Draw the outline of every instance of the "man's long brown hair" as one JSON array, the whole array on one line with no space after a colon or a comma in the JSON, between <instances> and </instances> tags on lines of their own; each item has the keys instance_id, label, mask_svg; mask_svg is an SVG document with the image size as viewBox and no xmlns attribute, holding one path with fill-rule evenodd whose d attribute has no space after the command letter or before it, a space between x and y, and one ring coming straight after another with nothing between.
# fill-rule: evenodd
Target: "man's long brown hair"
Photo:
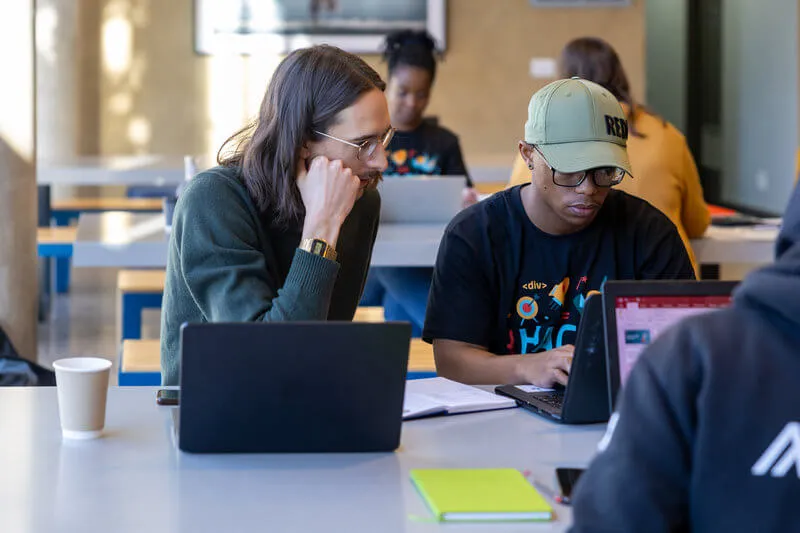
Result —
<instances>
[{"instance_id":1,"label":"man's long brown hair","mask_svg":"<svg viewBox=\"0 0 800 533\"><path fill-rule=\"evenodd\" d=\"M361 95L374 89L385 90L385 85L378 73L361 59L336 47L321 45L291 52L278 66L269 84L256 119L226 140L218 152L217 160L220 165L239 168L241 177L251 197L261 212L270 211L275 226L285 226L300 221L305 214L303 202L296 184L297 165L302 147L309 142L321 139L314 131L327 132L335 123L340 112L354 104Z\"/></svg>"}]
</instances>

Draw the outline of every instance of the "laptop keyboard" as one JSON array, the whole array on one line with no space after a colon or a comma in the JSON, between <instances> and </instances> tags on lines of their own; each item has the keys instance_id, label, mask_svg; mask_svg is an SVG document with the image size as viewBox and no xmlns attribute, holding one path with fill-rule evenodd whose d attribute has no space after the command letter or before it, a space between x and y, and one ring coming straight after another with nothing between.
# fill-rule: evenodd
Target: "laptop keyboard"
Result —
<instances>
[{"instance_id":1,"label":"laptop keyboard","mask_svg":"<svg viewBox=\"0 0 800 533\"><path fill-rule=\"evenodd\" d=\"M540 402L544 403L555 408L560 409L563 407L564 394L544 394L542 395L533 395L533 397Z\"/></svg>"}]
</instances>

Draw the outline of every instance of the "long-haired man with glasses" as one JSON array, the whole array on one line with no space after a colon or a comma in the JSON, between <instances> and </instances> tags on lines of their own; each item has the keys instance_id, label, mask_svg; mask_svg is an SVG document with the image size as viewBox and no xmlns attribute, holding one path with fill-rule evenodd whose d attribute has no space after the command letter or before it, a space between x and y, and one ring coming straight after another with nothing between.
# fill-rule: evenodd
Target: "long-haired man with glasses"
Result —
<instances>
[{"instance_id":1,"label":"long-haired man with glasses","mask_svg":"<svg viewBox=\"0 0 800 533\"><path fill-rule=\"evenodd\" d=\"M179 383L179 330L184 322L336 320L351 320L361 295L378 227L380 199L374 188L387 164L385 149L393 136L383 82L377 73L358 57L331 46L317 46L290 53L279 65L270 82L256 120L226 141L219 153L219 165L194 177L179 199L175 212L169 250L162 314L161 345L162 381L166 386Z\"/></svg>"},{"instance_id":2,"label":"long-haired man with glasses","mask_svg":"<svg viewBox=\"0 0 800 533\"><path fill-rule=\"evenodd\" d=\"M460 213L450 224L440 246L430 294L423 339L433 343L438 374L470 384L529 383L546 387L567 382L577 327L586 297L600 290L606 279L694 279L694 270L676 227L650 203L611 189L631 172L626 150L628 128L622 108L613 95L597 84L576 78L554 82L534 94L529 105L524 140L518 145L531 173L531 183L511 188Z\"/></svg>"}]
</instances>

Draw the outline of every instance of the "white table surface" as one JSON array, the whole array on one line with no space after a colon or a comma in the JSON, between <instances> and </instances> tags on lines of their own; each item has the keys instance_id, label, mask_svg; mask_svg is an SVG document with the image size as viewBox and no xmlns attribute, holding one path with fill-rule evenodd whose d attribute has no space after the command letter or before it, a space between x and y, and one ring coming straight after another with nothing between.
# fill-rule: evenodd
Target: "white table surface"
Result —
<instances>
[{"instance_id":1,"label":"white table surface","mask_svg":"<svg viewBox=\"0 0 800 533\"><path fill-rule=\"evenodd\" d=\"M519 409L416 420L404 423L400 449L396 453L362 454L189 455L179 451L173 446L170 408L155 405L155 388L112 388L109 392L105 438L81 442L61 441L55 388L0 388L0 531L12 533L109 532L190 533L240 531L386 533L439 531L480 533L493 531L504 532L564 531L572 515L568 508L553 504L558 518L553 523L441 525L412 518L431 519L429 511L409 480L410 468L485 468L508 467L532 471L538 481L555 488L554 469L558 466L586 466L593 456L605 426L562 427Z\"/></svg>"},{"instance_id":2,"label":"white table surface","mask_svg":"<svg viewBox=\"0 0 800 533\"><path fill-rule=\"evenodd\" d=\"M162 268L166 267L168 235L164 230L164 215L116 212L82 214L79 221L78 234L73 253L73 266L81 267ZM706 264L726 264L730 263L763 264L773 262L775 240L778 233L778 228L757 229L744 227L718 227L710 226L704 238L692 240L692 245L699 262ZM372 266L433 266L445 225L421 225L387 224L380 227L372 258Z\"/></svg>"},{"instance_id":3,"label":"white table surface","mask_svg":"<svg viewBox=\"0 0 800 533\"><path fill-rule=\"evenodd\" d=\"M180 184L184 179L184 160L182 156L150 155L132 156L84 156L52 161L43 160L37 162L37 184L45 185L101 186L106 185L148 185L159 186ZM213 158L205 156L196 157L198 169L207 168L213 165Z\"/></svg>"},{"instance_id":4,"label":"white table surface","mask_svg":"<svg viewBox=\"0 0 800 533\"><path fill-rule=\"evenodd\" d=\"M706 264L764 264L771 263L774 259L774 250L779 228L773 227L754 228L750 227L725 227L709 226L703 238L692 240L692 247L699 262Z\"/></svg>"},{"instance_id":5,"label":"white table surface","mask_svg":"<svg viewBox=\"0 0 800 533\"><path fill-rule=\"evenodd\" d=\"M76 241L73 247L72 265L76 267L162 268L166 268L169 235L165 230L165 221L163 213L158 215L126 212L82 213L79 219Z\"/></svg>"}]
</instances>

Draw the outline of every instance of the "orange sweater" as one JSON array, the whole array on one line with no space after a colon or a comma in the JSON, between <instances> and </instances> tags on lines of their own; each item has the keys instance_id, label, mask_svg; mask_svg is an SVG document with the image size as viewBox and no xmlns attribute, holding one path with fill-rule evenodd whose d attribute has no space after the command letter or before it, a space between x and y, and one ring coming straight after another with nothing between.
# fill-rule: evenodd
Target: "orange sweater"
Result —
<instances>
[{"instance_id":1,"label":"orange sweater","mask_svg":"<svg viewBox=\"0 0 800 533\"><path fill-rule=\"evenodd\" d=\"M703 235L710 222L710 214L704 199L697 169L684 137L672 124L666 124L659 118L639 110L634 118L637 131L647 137L630 136L628 140L628 153L634 178L627 177L617 188L644 199L666 214L676 226L697 272L697 264L689 240ZM517 154L509 186L530 182L530 171L521 156Z\"/></svg>"}]
</instances>

